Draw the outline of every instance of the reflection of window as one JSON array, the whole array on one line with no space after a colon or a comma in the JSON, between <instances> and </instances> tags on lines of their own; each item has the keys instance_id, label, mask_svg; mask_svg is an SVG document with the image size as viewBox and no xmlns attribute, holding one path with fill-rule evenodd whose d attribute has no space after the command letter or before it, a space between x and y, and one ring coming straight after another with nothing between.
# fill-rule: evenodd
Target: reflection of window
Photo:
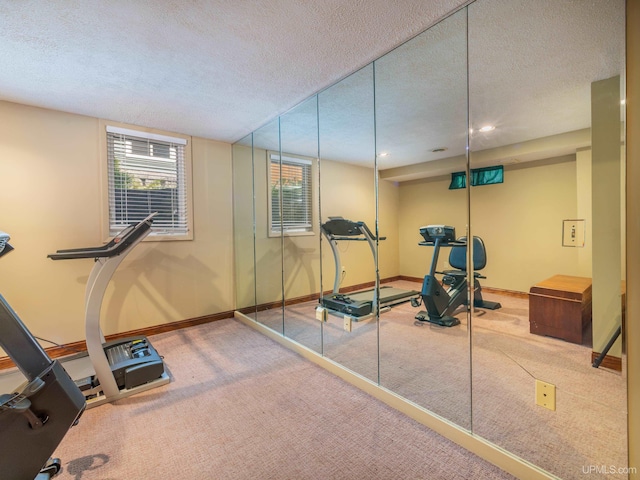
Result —
<instances>
[{"instance_id":1,"label":"reflection of window","mask_svg":"<svg viewBox=\"0 0 640 480\"><path fill-rule=\"evenodd\" d=\"M158 212L153 221L152 236L169 236L173 238L189 238L189 221L190 213L188 203L185 153L186 139L176 138L108 126L107 131L108 197L109 211L109 235L113 236L131 223L138 222L153 212Z\"/></svg>"},{"instance_id":2,"label":"reflection of window","mask_svg":"<svg viewBox=\"0 0 640 480\"><path fill-rule=\"evenodd\" d=\"M476 186L503 183L504 179L503 166L492 166L483 168L471 169L470 173L471 175L471 185ZM460 189L466 187L466 176L465 172L453 172L449 189Z\"/></svg>"},{"instance_id":3,"label":"reflection of window","mask_svg":"<svg viewBox=\"0 0 640 480\"><path fill-rule=\"evenodd\" d=\"M279 236L281 232L289 234L312 232L312 161L305 158L281 155L277 153L268 152L269 164L268 172L269 178L269 216L270 234Z\"/></svg>"}]
</instances>

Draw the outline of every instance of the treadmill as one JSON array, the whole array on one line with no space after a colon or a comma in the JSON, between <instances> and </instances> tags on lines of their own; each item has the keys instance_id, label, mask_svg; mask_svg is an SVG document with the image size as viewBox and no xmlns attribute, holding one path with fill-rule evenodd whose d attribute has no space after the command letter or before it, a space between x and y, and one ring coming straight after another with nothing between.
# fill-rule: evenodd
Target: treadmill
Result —
<instances>
[{"instance_id":1,"label":"treadmill","mask_svg":"<svg viewBox=\"0 0 640 480\"><path fill-rule=\"evenodd\" d=\"M4 298L0 294L0 346L17 366L23 382L20 386L12 385L10 390L0 390L0 476L7 480L48 480L61 471L61 460L50 458L70 427L77 423L86 406L84 396L58 361L52 361ZM0 257L13 249L8 243L9 235L0 231Z\"/></svg>"},{"instance_id":2,"label":"treadmill","mask_svg":"<svg viewBox=\"0 0 640 480\"><path fill-rule=\"evenodd\" d=\"M131 224L115 236L110 242L102 246L60 250L47 256L53 260L94 259L95 263L88 280L85 292L85 328L87 353L74 356L65 362L65 366L85 396L89 408L130 396L169 383L170 379L164 368L163 360L147 338L143 336L134 336L106 342L100 326L100 316L101 306L106 289L115 271L124 258L150 233L155 212L139 222Z\"/></svg>"},{"instance_id":3,"label":"treadmill","mask_svg":"<svg viewBox=\"0 0 640 480\"><path fill-rule=\"evenodd\" d=\"M378 307L377 290L373 289L345 294L339 292L342 266L337 243L343 241L362 241L367 242L371 250L375 264L377 264L376 240L385 240L387 237L376 237L363 221L353 221L338 217L329 217L328 221L321 225L321 231L331 246L335 264L335 280L332 294L322 296L320 300L320 308L326 309L328 313L342 317L346 320L358 322L375 316ZM413 290L405 290L387 286L379 287L379 303L380 313L384 313L396 305L420 298L420 292ZM348 329L345 321L345 329Z\"/></svg>"}]
</instances>

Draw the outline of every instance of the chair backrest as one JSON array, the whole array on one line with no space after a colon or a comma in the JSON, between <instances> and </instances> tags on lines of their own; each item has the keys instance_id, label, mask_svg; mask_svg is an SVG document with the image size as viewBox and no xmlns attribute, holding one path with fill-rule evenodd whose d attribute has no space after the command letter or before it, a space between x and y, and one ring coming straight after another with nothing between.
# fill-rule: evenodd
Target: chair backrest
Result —
<instances>
[{"instance_id":1,"label":"chair backrest","mask_svg":"<svg viewBox=\"0 0 640 480\"><path fill-rule=\"evenodd\" d=\"M483 242L480 237L474 236L473 239L473 255L474 271L478 271L482 269L486 266L486 250ZM466 253L467 247L464 246L451 247L449 262L452 267L466 272ZM461 237L457 240L466 241L467 237Z\"/></svg>"}]
</instances>

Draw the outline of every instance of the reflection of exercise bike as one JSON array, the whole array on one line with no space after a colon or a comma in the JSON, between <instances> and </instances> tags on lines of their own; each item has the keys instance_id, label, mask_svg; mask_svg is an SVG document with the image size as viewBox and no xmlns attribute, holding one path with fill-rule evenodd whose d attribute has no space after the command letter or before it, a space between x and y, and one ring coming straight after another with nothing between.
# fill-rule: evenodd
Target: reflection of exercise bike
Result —
<instances>
[{"instance_id":1,"label":"reflection of exercise bike","mask_svg":"<svg viewBox=\"0 0 640 480\"><path fill-rule=\"evenodd\" d=\"M422 324L427 322L449 327L457 325L461 322L451 315L460 305L468 305L466 290L468 286L467 277L467 240L465 236L456 240L454 227L441 225L433 225L420 228L420 233L425 240L418 245L434 247L433 255L429 273L424 278L421 294L422 301L426 307L426 311L420 311L416 316L416 324ZM493 310L501 307L500 303L487 301L482 298L481 287L478 278L486 278L479 273L486 265L486 251L482 239L478 237L473 237L474 306ZM447 270L443 272L436 271L440 247L450 247L449 264L456 270ZM411 301L414 307L420 306L421 301ZM441 284L435 277L436 273L442 275Z\"/></svg>"},{"instance_id":2,"label":"reflection of exercise bike","mask_svg":"<svg viewBox=\"0 0 640 480\"><path fill-rule=\"evenodd\" d=\"M82 393L58 361L50 358L0 294L0 346L14 362L27 381L16 389L12 384L10 393L0 394L0 477L9 480L44 480L54 477L61 469L61 461L50 457L70 427L76 423L85 408L85 400ZM13 249L8 243L9 236L0 231L0 257Z\"/></svg>"}]
</instances>

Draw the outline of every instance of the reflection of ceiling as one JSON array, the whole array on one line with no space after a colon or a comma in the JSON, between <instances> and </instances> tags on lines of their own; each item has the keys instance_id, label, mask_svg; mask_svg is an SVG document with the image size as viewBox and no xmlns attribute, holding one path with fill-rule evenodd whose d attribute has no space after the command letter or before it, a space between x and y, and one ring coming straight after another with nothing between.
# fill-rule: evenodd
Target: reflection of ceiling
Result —
<instances>
[{"instance_id":1,"label":"reflection of ceiling","mask_svg":"<svg viewBox=\"0 0 640 480\"><path fill-rule=\"evenodd\" d=\"M405 0L398 2L383 0L256 0L252 1L198 0L183 2L172 0L116 0L88 3L81 0L50 1L28 0L0 0L0 100L5 100L231 142L235 141L309 96L350 73L421 31L467 0Z\"/></svg>"},{"instance_id":2,"label":"reflection of ceiling","mask_svg":"<svg viewBox=\"0 0 640 480\"><path fill-rule=\"evenodd\" d=\"M624 4L623 0L573 1L543 0L481 0L468 8L468 34L465 28L467 19L464 10L453 15L420 36L375 62L376 138L378 152L389 152L388 156L377 159L384 178L402 180L449 173L464 164L468 127L475 130L469 137L473 165L520 162L565 155L590 144L588 129L590 125L590 82L622 74L624 35ZM343 148L334 155L348 161L365 165L373 164L373 155L364 156L356 149ZM488 133L477 132L478 128L487 124L496 126L495 130ZM353 145L353 133L348 130L334 135L351 138ZM469 70L467 95L467 52ZM432 152L441 147L447 148L442 152ZM428 162L428 166L416 166Z\"/></svg>"},{"instance_id":3,"label":"reflection of ceiling","mask_svg":"<svg viewBox=\"0 0 640 480\"><path fill-rule=\"evenodd\" d=\"M232 142L304 99L424 29L466 0L433 0L425 10L423 0L389 2L385 0L302 2L295 0L265 0L246 2L98 2L89 11L82 2L45 2L0 0L3 27L0 31L0 99ZM495 132L471 135L471 151L483 150L486 162L528 161L550 153L563 155L589 143L584 134L557 135L583 130L590 126L590 82L620 74L623 62L624 0L479 0L468 8L469 30L464 9L375 63L376 124L374 137L372 66L321 92L318 99L319 117L314 115L315 101L300 106L281 118L282 150L315 157L317 146L315 132L320 131L322 157L372 165L376 149L391 153L377 162L391 179L423 177L419 165L429 161L436 174L452 169L450 158L464 156L467 142L467 86L471 125L496 124ZM278 131L267 125L258 135L268 148L277 148ZM553 136L553 146L533 152L531 145L540 146L539 138ZM445 152L433 153L432 149L445 146ZM469 64L468 86L466 72L467 52Z\"/></svg>"}]
</instances>

